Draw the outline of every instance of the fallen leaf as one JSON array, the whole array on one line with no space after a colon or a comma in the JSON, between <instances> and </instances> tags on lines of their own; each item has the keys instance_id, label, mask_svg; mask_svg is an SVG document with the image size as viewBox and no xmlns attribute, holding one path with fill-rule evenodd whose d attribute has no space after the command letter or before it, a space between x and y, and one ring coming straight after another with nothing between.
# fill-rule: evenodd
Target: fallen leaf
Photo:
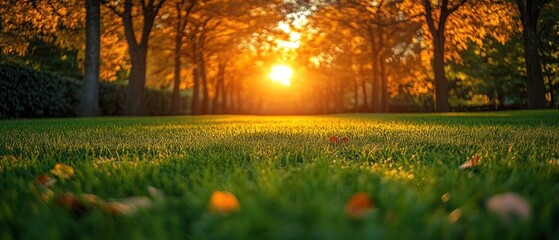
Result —
<instances>
[{"instance_id":1,"label":"fallen leaf","mask_svg":"<svg viewBox=\"0 0 559 240\"><path fill-rule=\"evenodd\" d=\"M18 160L19 159L12 155L6 155L1 158L3 158L8 161L10 162L14 162Z\"/></svg>"},{"instance_id":2,"label":"fallen leaf","mask_svg":"<svg viewBox=\"0 0 559 240\"><path fill-rule=\"evenodd\" d=\"M76 195L72 193L67 192L60 195L56 198L56 203L60 206L68 210L78 217L83 215L91 210L100 206L104 205L104 201L95 195L91 194L84 194Z\"/></svg>"},{"instance_id":3,"label":"fallen leaf","mask_svg":"<svg viewBox=\"0 0 559 240\"><path fill-rule=\"evenodd\" d=\"M74 168L68 165L63 164L61 163L57 163L54 169L50 170L50 173L62 179L67 179L73 176L75 172Z\"/></svg>"},{"instance_id":4,"label":"fallen leaf","mask_svg":"<svg viewBox=\"0 0 559 240\"><path fill-rule=\"evenodd\" d=\"M81 216L87 212L88 210L87 206L78 199L75 194L69 193L63 193L57 197L56 202L58 205L68 210L72 213L77 216Z\"/></svg>"},{"instance_id":5,"label":"fallen leaf","mask_svg":"<svg viewBox=\"0 0 559 240\"><path fill-rule=\"evenodd\" d=\"M45 187L49 187L55 184L57 180L56 179L51 177L47 175L41 175L37 177L36 180L38 184Z\"/></svg>"},{"instance_id":6,"label":"fallen leaf","mask_svg":"<svg viewBox=\"0 0 559 240\"><path fill-rule=\"evenodd\" d=\"M344 143L348 143L350 141L349 137L345 136L344 136L340 138L340 141Z\"/></svg>"},{"instance_id":7,"label":"fallen leaf","mask_svg":"<svg viewBox=\"0 0 559 240\"><path fill-rule=\"evenodd\" d=\"M459 169L466 169L476 167L478 165L479 155L476 155L469 160L465 162L461 165L460 164Z\"/></svg>"},{"instance_id":8,"label":"fallen leaf","mask_svg":"<svg viewBox=\"0 0 559 240\"><path fill-rule=\"evenodd\" d=\"M450 200L451 196L451 194L447 192L448 193L443 194L441 197L441 201L444 203L448 202Z\"/></svg>"},{"instance_id":9,"label":"fallen leaf","mask_svg":"<svg viewBox=\"0 0 559 240\"><path fill-rule=\"evenodd\" d=\"M338 143L340 140L337 136L331 136L328 138L328 142L332 144Z\"/></svg>"},{"instance_id":10,"label":"fallen leaf","mask_svg":"<svg viewBox=\"0 0 559 240\"><path fill-rule=\"evenodd\" d=\"M531 209L526 199L512 192L507 192L507 193L495 195L486 201L486 206L489 211L496 214L500 217L505 221L509 222L515 218L518 218L524 221L528 220L531 215Z\"/></svg>"},{"instance_id":11,"label":"fallen leaf","mask_svg":"<svg viewBox=\"0 0 559 240\"><path fill-rule=\"evenodd\" d=\"M151 207L152 201L148 197L142 196L134 196L115 201L110 202L105 205L105 210L109 213L115 215L129 215L133 214L139 210L145 208Z\"/></svg>"},{"instance_id":12,"label":"fallen leaf","mask_svg":"<svg viewBox=\"0 0 559 240\"><path fill-rule=\"evenodd\" d=\"M450 222L450 223L454 223L459 219L460 219L462 215L462 211L458 208L459 209L456 209L450 213L448 217Z\"/></svg>"},{"instance_id":13,"label":"fallen leaf","mask_svg":"<svg viewBox=\"0 0 559 240\"><path fill-rule=\"evenodd\" d=\"M210 199L209 206L208 206L211 211L218 213L228 213L238 211L240 207L240 205L237 199L232 193L225 191L214 191Z\"/></svg>"},{"instance_id":14,"label":"fallen leaf","mask_svg":"<svg viewBox=\"0 0 559 240\"><path fill-rule=\"evenodd\" d=\"M42 188L38 194L39 199L43 201L44 202L49 202L54 196L54 195L53 191L47 188Z\"/></svg>"},{"instance_id":15,"label":"fallen leaf","mask_svg":"<svg viewBox=\"0 0 559 240\"><path fill-rule=\"evenodd\" d=\"M162 200L164 199L164 195L162 191L161 190L156 188L152 186L148 186L147 189L151 197L156 200Z\"/></svg>"},{"instance_id":16,"label":"fallen leaf","mask_svg":"<svg viewBox=\"0 0 559 240\"><path fill-rule=\"evenodd\" d=\"M80 197L82 201L91 206L96 207L100 206L100 205L104 204L104 201L95 195L91 194L82 194Z\"/></svg>"},{"instance_id":17,"label":"fallen leaf","mask_svg":"<svg viewBox=\"0 0 559 240\"><path fill-rule=\"evenodd\" d=\"M358 219L363 217L368 213L373 210L374 206L372 201L368 195L366 193L362 192L358 192L351 197L347 203L345 207L345 210L347 217L354 219Z\"/></svg>"},{"instance_id":18,"label":"fallen leaf","mask_svg":"<svg viewBox=\"0 0 559 240\"><path fill-rule=\"evenodd\" d=\"M105 212L106 212L111 215L126 215L130 213L131 212L130 208L126 205L122 203L118 202L108 202L104 207Z\"/></svg>"}]
</instances>

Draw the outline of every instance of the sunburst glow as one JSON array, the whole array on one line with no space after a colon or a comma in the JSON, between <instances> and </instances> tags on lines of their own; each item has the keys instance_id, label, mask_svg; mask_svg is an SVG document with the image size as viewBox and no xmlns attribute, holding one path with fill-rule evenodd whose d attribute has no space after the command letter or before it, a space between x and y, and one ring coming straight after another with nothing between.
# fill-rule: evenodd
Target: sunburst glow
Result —
<instances>
[{"instance_id":1,"label":"sunburst glow","mask_svg":"<svg viewBox=\"0 0 559 240\"><path fill-rule=\"evenodd\" d=\"M291 86L291 80L293 73L293 71L291 67L284 65L276 65L274 66L273 66L270 75L269 73L269 78L273 81L283 85L286 86Z\"/></svg>"}]
</instances>

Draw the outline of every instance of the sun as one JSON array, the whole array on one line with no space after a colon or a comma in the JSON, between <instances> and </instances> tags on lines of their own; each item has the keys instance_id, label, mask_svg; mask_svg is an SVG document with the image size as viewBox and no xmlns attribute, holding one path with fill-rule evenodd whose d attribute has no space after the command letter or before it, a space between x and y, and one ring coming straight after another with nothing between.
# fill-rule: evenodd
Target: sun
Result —
<instances>
[{"instance_id":1,"label":"sun","mask_svg":"<svg viewBox=\"0 0 559 240\"><path fill-rule=\"evenodd\" d=\"M291 79L293 74L293 70L290 66L284 65L276 65L272 67L271 72L269 75L269 77L272 81L276 82L285 86L291 86Z\"/></svg>"}]
</instances>

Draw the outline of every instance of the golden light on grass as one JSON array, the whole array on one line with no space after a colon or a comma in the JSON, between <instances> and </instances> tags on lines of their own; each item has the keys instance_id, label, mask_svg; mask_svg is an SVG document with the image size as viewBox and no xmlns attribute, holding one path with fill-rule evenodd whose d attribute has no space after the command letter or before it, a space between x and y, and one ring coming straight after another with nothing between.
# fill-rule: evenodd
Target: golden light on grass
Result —
<instances>
[{"instance_id":1,"label":"golden light on grass","mask_svg":"<svg viewBox=\"0 0 559 240\"><path fill-rule=\"evenodd\" d=\"M269 75L269 78L274 82L276 82L285 86L291 86L291 79L293 75L293 69L290 67L286 65L277 65L273 66L271 71Z\"/></svg>"}]
</instances>

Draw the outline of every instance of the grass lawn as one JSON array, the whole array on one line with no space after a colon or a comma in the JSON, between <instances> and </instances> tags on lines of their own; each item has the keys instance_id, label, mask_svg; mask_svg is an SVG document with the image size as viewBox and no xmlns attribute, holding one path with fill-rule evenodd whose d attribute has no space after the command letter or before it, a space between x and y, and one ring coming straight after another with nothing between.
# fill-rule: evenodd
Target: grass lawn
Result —
<instances>
[{"instance_id":1,"label":"grass lawn","mask_svg":"<svg viewBox=\"0 0 559 240\"><path fill-rule=\"evenodd\" d=\"M357 114L322 116L229 116L16 120L0 121L0 239L69 239L84 238L107 239L352 239L419 239L464 238L470 239L539 238L559 239L559 111L512 111L507 112L431 114ZM100 207L92 207L80 214L61 205L58 199L63 193L92 194L107 202L134 196L149 196L150 204L130 214L111 214ZM513 191L526 199L532 209L530 218L524 221L518 218L503 219L486 207L486 202L492 195ZM229 191L237 197L241 209L230 214L221 214L208 211L208 202L213 191ZM357 192L366 192L376 207L359 219L347 218L344 208L349 199ZM48 189L39 185L35 177L45 174L54 177L50 172L58 162L75 168L75 173L70 179L60 179ZM459 165L475 156L480 156L479 164L473 169L458 169ZM327 141L330 135L349 136L350 142L333 145ZM148 185L163 191L163 198L148 194Z\"/></svg>"}]
</instances>

